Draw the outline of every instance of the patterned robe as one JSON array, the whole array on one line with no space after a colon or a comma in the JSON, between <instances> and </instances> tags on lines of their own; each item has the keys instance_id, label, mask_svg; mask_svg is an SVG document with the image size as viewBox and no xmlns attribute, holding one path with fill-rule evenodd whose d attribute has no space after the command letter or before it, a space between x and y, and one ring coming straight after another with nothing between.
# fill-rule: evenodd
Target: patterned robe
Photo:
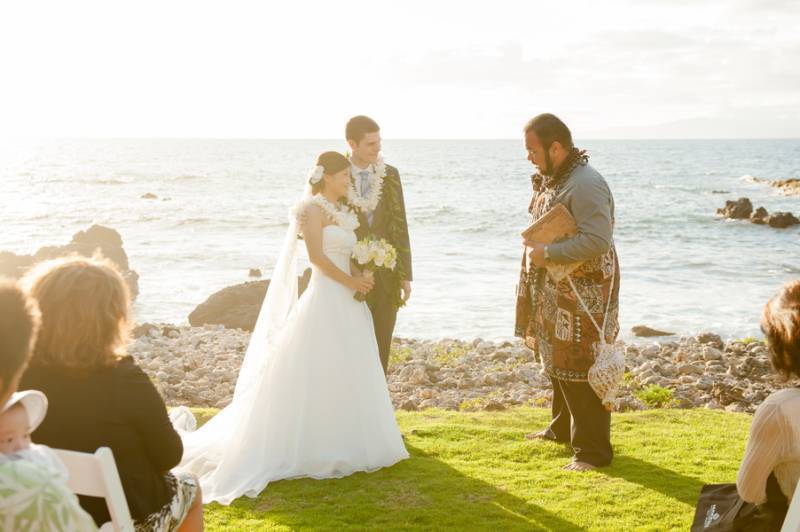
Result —
<instances>
[{"instance_id":1,"label":"patterned robe","mask_svg":"<svg viewBox=\"0 0 800 532\"><path fill-rule=\"evenodd\" d=\"M568 381L587 381L588 371L594 362L599 333L583 309L566 279L557 283L553 281L543 268L532 268L529 272L526 266L527 257L523 255L522 268L518 290L515 335L524 339L526 344L544 364L546 372L552 377ZM606 342L614 342L619 331L618 310L620 278L619 265L614 243L606 253L583 262L570 276L598 326L602 327L608 295L612 291L608 317L605 330ZM530 204L531 224L553 207L560 192L569 179L572 172L578 165L586 164L585 157L572 157L562 178L548 181L535 180L533 197ZM616 270L612 287L612 274Z\"/></svg>"}]
</instances>

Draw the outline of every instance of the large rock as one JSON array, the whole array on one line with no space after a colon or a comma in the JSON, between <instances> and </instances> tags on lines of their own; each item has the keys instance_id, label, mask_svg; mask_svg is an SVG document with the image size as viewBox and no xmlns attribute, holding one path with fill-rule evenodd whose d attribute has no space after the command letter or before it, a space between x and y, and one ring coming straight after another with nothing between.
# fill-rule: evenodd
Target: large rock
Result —
<instances>
[{"instance_id":1,"label":"large rock","mask_svg":"<svg viewBox=\"0 0 800 532\"><path fill-rule=\"evenodd\" d=\"M116 265L129 287L133 299L138 295L138 274L130 268L128 257L123 247L123 242L121 236L116 230L98 225L93 225L87 230L76 233L69 244L62 246L46 246L41 248L33 255L19 255L9 252L0 252L0 275L15 278L19 278L36 263L75 254L81 256L90 257L98 253Z\"/></svg>"},{"instance_id":2,"label":"large rock","mask_svg":"<svg viewBox=\"0 0 800 532\"><path fill-rule=\"evenodd\" d=\"M674 333L657 330L646 326L640 325L632 327L632 331L635 336L640 337L649 337L672 336L676 334Z\"/></svg>"},{"instance_id":3,"label":"large rock","mask_svg":"<svg viewBox=\"0 0 800 532\"><path fill-rule=\"evenodd\" d=\"M225 288L213 294L204 302L197 306L188 318L191 325L197 327L209 324L220 324L226 328L252 331L255 327L256 320L269 286L270 280L262 280L243 283ZM311 270L307 269L298 279L298 288L301 295L310 281Z\"/></svg>"},{"instance_id":4,"label":"large rock","mask_svg":"<svg viewBox=\"0 0 800 532\"><path fill-rule=\"evenodd\" d=\"M764 207L760 207L751 215L750 220L752 223L761 225L767 223L769 218L768 211Z\"/></svg>"},{"instance_id":5,"label":"large rock","mask_svg":"<svg viewBox=\"0 0 800 532\"><path fill-rule=\"evenodd\" d=\"M717 209L717 213L722 215L723 217L731 219L749 219L753 211L753 207L751 201L747 198L741 198L736 201L727 201L724 208Z\"/></svg>"},{"instance_id":6,"label":"large rock","mask_svg":"<svg viewBox=\"0 0 800 532\"><path fill-rule=\"evenodd\" d=\"M723 349L724 345L720 336L716 334L709 332L702 332L695 336L696 343L710 345L718 349Z\"/></svg>"},{"instance_id":7,"label":"large rock","mask_svg":"<svg viewBox=\"0 0 800 532\"><path fill-rule=\"evenodd\" d=\"M773 180L775 181L764 180L761 182L765 182L771 186L780 190L783 194L788 195L800 195L800 179L796 178L790 178L783 180Z\"/></svg>"},{"instance_id":8,"label":"large rock","mask_svg":"<svg viewBox=\"0 0 800 532\"><path fill-rule=\"evenodd\" d=\"M17 255L11 252L5 251L0 252L0 277L6 277L14 279L20 278L35 262L34 257L29 255Z\"/></svg>"},{"instance_id":9,"label":"large rock","mask_svg":"<svg viewBox=\"0 0 800 532\"><path fill-rule=\"evenodd\" d=\"M800 179L796 178L790 178L790 179L774 181L772 184L772 186L780 189L784 194L789 195L800 195Z\"/></svg>"},{"instance_id":10,"label":"large rock","mask_svg":"<svg viewBox=\"0 0 800 532\"><path fill-rule=\"evenodd\" d=\"M781 180L772 180L748 176L747 175L748 180L757 183L766 184L781 191L784 195L796 195L800 196L800 179L796 178L792 178Z\"/></svg>"},{"instance_id":11,"label":"large rock","mask_svg":"<svg viewBox=\"0 0 800 532\"><path fill-rule=\"evenodd\" d=\"M787 212L776 212L768 217L767 221L770 227L777 228L786 228L790 227L794 225L800 224L800 220L791 213Z\"/></svg>"}]
</instances>

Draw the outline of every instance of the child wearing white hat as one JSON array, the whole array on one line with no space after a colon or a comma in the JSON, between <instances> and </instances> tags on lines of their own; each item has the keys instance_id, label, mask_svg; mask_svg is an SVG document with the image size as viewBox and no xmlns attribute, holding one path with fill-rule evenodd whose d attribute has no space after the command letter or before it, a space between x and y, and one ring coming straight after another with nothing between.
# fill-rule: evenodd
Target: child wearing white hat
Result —
<instances>
[{"instance_id":1,"label":"child wearing white hat","mask_svg":"<svg viewBox=\"0 0 800 532\"><path fill-rule=\"evenodd\" d=\"M46 416L48 404L47 398L42 392L34 390L27 390L14 393L0 412L0 454L8 458L29 460L45 467L63 480L67 480L67 470L61 461L49 447L32 443L30 435L39 426Z\"/></svg>"}]
</instances>

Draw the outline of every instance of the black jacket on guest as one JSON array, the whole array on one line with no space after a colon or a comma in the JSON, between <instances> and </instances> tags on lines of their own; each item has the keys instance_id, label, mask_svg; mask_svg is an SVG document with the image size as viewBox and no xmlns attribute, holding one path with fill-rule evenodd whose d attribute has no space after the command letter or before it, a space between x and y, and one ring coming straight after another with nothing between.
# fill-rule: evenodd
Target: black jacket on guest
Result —
<instances>
[{"instance_id":1,"label":"black jacket on guest","mask_svg":"<svg viewBox=\"0 0 800 532\"><path fill-rule=\"evenodd\" d=\"M146 374L129 357L125 357L115 367L94 371L86 375L72 374L60 368L29 367L18 389L36 389L45 393L49 400L49 409L45 420L32 435L33 441L50 447L92 453L99 447L106 446L112 450L132 517L136 520L142 520L168 502L172 496L163 475L180 462L183 451L181 439L171 424L162 398ZM80 497L81 506L93 516L98 526L110 519L104 498Z\"/></svg>"}]
</instances>

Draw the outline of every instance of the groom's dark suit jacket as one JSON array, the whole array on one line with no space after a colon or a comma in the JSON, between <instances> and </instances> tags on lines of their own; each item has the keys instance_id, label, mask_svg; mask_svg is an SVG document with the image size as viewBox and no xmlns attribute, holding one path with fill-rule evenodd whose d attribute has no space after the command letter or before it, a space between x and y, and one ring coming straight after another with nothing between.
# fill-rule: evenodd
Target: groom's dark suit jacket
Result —
<instances>
[{"instance_id":1,"label":"groom's dark suit jacket","mask_svg":"<svg viewBox=\"0 0 800 532\"><path fill-rule=\"evenodd\" d=\"M399 171L394 167L386 164L386 175L384 179L381 198L374 212L373 223L370 227L367 217L364 213L359 213L359 219L360 225L356 232L358 238L361 239L369 235L385 239L396 248L398 259L398 266L394 272L382 268L376 272L376 283L380 284L392 275L399 275L402 280L413 281L410 242L403 193ZM394 210L390 207L394 203Z\"/></svg>"}]
</instances>

